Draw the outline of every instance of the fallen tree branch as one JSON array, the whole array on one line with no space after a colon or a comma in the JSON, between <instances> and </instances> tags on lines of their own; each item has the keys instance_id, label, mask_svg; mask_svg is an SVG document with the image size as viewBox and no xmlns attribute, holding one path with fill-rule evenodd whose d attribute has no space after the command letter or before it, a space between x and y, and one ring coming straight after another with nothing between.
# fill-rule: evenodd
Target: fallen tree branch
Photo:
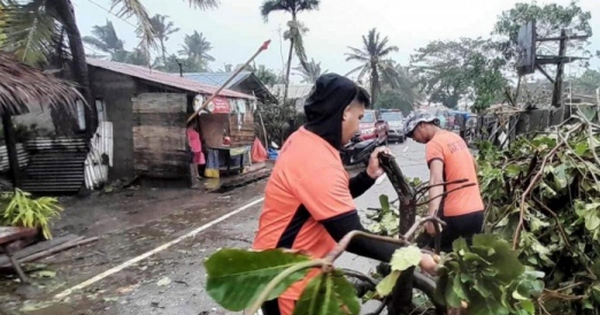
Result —
<instances>
[{"instance_id":1,"label":"fallen tree branch","mask_svg":"<svg viewBox=\"0 0 600 315\"><path fill-rule=\"evenodd\" d=\"M96 241L100 238L94 237L84 239L82 236L78 238L71 241L38 253L24 257L21 259L19 259L19 263L22 263L34 261L38 259L46 257L57 253L74 247L84 245Z\"/></svg>"},{"instance_id":2,"label":"fallen tree branch","mask_svg":"<svg viewBox=\"0 0 600 315\"><path fill-rule=\"evenodd\" d=\"M513 242L513 250L516 250L517 248L520 232L523 226L524 220L524 216L526 200L527 196L530 194L534 187L543 175L545 166L547 162L557 151L561 146L562 142L556 145L544 158L542 162L540 170L538 172L531 181L521 197L520 212L519 221L514 233Z\"/></svg>"}]
</instances>

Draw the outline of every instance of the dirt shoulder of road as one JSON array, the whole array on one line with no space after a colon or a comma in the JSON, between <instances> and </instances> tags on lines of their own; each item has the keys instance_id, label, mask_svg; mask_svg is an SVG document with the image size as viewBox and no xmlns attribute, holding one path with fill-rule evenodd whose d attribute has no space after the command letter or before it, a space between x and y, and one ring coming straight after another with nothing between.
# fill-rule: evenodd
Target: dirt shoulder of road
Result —
<instances>
[{"instance_id":1,"label":"dirt shoulder of road","mask_svg":"<svg viewBox=\"0 0 600 315\"><path fill-rule=\"evenodd\" d=\"M0 314L47 314L46 304L56 302L51 299L56 293L78 284L125 261L172 240L198 227L224 215L242 205L261 196L264 190L265 179L225 193L213 193L185 188L160 188L144 187L104 193L96 193L87 197L65 197L59 198L61 204L65 209L58 221L54 223L52 230L54 238L71 233L88 237L99 237L98 241L87 245L71 249L24 266L32 281L32 285L21 285L12 274L0 273ZM126 272L114 277L114 281L119 281L128 276ZM76 312L72 314L87 314L89 312ZM52 314L71 314L71 313L54 312Z\"/></svg>"}]
</instances>

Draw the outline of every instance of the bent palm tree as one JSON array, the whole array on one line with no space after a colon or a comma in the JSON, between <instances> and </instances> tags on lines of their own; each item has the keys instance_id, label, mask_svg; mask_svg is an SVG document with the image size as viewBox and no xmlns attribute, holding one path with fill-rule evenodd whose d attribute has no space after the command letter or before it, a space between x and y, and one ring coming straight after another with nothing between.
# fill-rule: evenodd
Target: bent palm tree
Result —
<instances>
[{"instance_id":1,"label":"bent palm tree","mask_svg":"<svg viewBox=\"0 0 600 315\"><path fill-rule=\"evenodd\" d=\"M153 29L159 42L160 46L160 51L162 56L163 62L166 62L166 53L165 42L169 40L169 36L179 31L181 29L174 26L174 22L166 20L170 17L163 15L157 14L152 17L150 21Z\"/></svg>"},{"instance_id":2,"label":"bent palm tree","mask_svg":"<svg viewBox=\"0 0 600 315\"><path fill-rule=\"evenodd\" d=\"M300 61L300 62L305 69L307 68L306 63L306 56L304 48L302 35L308 30L297 19L297 13L304 11L309 11L318 9L320 0L265 0L260 8L261 14L265 21L268 21L268 17L271 13L279 11L291 13L293 19L287 23L289 28L284 34L284 38L290 40L290 46L286 68L284 94L284 102L287 98L289 85L289 79L292 59L294 50Z\"/></svg>"},{"instance_id":3,"label":"bent palm tree","mask_svg":"<svg viewBox=\"0 0 600 315\"><path fill-rule=\"evenodd\" d=\"M95 108L90 89L89 77L82 37L76 22L74 7L71 0L0 0L0 5L5 7L7 26L4 30L7 37L3 49L14 53L20 61L35 65L43 65L48 63L49 59L56 51L59 46L61 50L64 43L63 31L66 35L71 55L73 72L75 79L79 84L84 96L93 108L86 115L91 130L95 130L97 121ZM138 23L137 34L141 38L140 47L147 55L150 48L155 46L155 33L151 25L147 11L140 0L112 0L112 9L118 8L117 16L122 17L136 16ZM189 4L195 8L206 9L217 7L218 0L188 0Z\"/></svg>"},{"instance_id":4,"label":"bent palm tree","mask_svg":"<svg viewBox=\"0 0 600 315\"><path fill-rule=\"evenodd\" d=\"M382 80L387 83L393 86L397 86L398 73L394 67L394 63L391 59L386 59L391 53L399 50L397 46L388 46L388 37L381 38L375 27L369 31L368 36L362 36L363 41L363 45L362 49L350 47L351 53L346 53L346 61L351 61L353 60L362 62L363 64L347 73L347 75L360 71L358 75L359 80L368 74L368 80L370 84L370 90L373 104L376 100L376 93L380 91Z\"/></svg>"},{"instance_id":5,"label":"bent palm tree","mask_svg":"<svg viewBox=\"0 0 600 315\"><path fill-rule=\"evenodd\" d=\"M83 37L83 41L91 45L102 52L110 54L112 60L116 59L115 57L120 53L124 51L124 44L122 40L118 36L111 21L107 20L106 25L102 26L97 25L93 27L91 32L94 36L87 36Z\"/></svg>"}]
</instances>

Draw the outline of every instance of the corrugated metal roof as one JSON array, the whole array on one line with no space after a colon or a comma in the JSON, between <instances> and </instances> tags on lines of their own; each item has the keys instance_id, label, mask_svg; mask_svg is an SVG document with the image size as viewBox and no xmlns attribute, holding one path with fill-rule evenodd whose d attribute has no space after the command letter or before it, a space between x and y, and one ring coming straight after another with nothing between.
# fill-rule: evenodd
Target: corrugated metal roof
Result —
<instances>
[{"instance_id":1,"label":"corrugated metal roof","mask_svg":"<svg viewBox=\"0 0 600 315\"><path fill-rule=\"evenodd\" d=\"M310 94L313 84L291 84L288 89L288 99L300 99L306 97ZM277 95L283 95L285 86L282 84L275 84L270 90L272 94Z\"/></svg>"},{"instance_id":2,"label":"corrugated metal roof","mask_svg":"<svg viewBox=\"0 0 600 315\"><path fill-rule=\"evenodd\" d=\"M122 74L157 83L192 92L210 95L216 91L218 87L205 84L174 74L162 72L155 69L150 69L145 67L105 60L90 58L86 58L87 63L92 66L97 67ZM225 89L219 93L219 95L228 97L250 99L254 99L254 97L246 94Z\"/></svg>"},{"instance_id":3,"label":"corrugated metal roof","mask_svg":"<svg viewBox=\"0 0 600 315\"><path fill-rule=\"evenodd\" d=\"M221 86L234 72L217 72L213 73L205 72L198 72L196 73L183 73L184 78L185 77L204 84L214 86ZM253 73L249 71L243 71L238 74L234 78L226 87L227 88L234 86L238 83L242 81Z\"/></svg>"}]
</instances>

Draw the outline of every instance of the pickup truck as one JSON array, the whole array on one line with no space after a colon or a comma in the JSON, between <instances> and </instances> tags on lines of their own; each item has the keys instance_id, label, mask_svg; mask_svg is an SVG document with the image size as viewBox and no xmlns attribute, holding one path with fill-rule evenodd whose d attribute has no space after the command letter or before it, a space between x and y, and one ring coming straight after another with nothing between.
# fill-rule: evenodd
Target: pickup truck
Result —
<instances>
[{"instance_id":1,"label":"pickup truck","mask_svg":"<svg viewBox=\"0 0 600 315\"><path fill-rule=\"evenodd\" d=\"M364 115L360 122L360 136L361 140L365 140L374 139L380 144L387 144L388 140L388 132L389 128L387 122L378 118L378 114L376 110L365 110Z\"/></svg>"}]
</instances>

